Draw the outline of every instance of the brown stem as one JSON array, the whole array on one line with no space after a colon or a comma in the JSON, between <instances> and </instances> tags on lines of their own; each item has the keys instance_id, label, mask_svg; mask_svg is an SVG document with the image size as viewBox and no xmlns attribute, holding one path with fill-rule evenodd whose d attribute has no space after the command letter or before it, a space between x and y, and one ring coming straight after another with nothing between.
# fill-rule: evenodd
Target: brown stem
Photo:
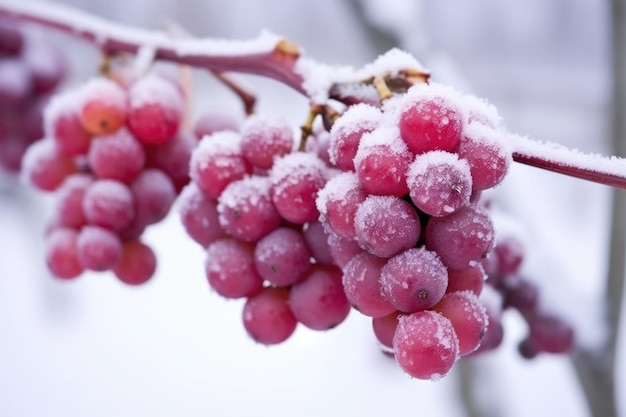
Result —
<instances>
[{"instance_id":1,"label":"brown stem","mask_svg":"<svg viewBox=\"0 0 626 417\"><path fill-rule=\"evenodd\" d=\"M237 95L241 100L243 104L246 115L253 115L256 103L256 96L244 88L235 81L230 77L222 72L218 71L214 71L213 73L217 79L225 85L229 89Z\"/></svg>"}]
</instances>

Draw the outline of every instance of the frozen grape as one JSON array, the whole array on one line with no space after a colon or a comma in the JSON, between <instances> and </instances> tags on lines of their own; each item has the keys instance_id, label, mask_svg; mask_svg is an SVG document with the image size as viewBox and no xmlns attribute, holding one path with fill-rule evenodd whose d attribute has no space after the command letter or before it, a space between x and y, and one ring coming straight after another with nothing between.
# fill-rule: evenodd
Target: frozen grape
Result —
<instances>
[{"instance_id":1,"label":"frozen grape","mask_svg":"<svg viewBox=\"0 0 626 417\"><path fill-rule=\"evenodd\" d=\"M172 179L177 191L181 191L183 187L189 183L189 165L193 149L194 149L198 142L195 136L184 129L180 129L177 133L171 140L164 144L153 146L146 146L147 161L146 165L153 168L159 169L165 173Z\"/></svg>"},{"instance_id":2,"label":"frozen grape","mask_svg":"<svg viewBox=\"0 0 626 417\"><path fill-rule=\"evenodd\" d=\"M419 154L434 150L441 150L455 153L459 145L464 122L464 116L462 108L458 102L458 94L448 87L436 84L417 84L408 91L400 114L398 123L401 137L413 154Z\"/></svg>"},{"instance_id":3,"label":"frozen grape","mask_svg":"<svg viewBox=\"0 0 626 417\"><path fill-rule=\"evenodd\" d=\"M66 227L70 227L78 230L87 223L83 208L83 201L85 193L88 188L94 181L93 175L85 174L73 174L67 178L57 191L56 196L56 212L59 224Z\"/></svg>"},{"instance_id":4,"label":"frozen grape","mask_svg":"<svg viewBox=\"0 0 626 417\"><path fill-rule=\"evenodd\" d=\"M356 238L355 221L356 212L360 204L366 199L367 195L361 187L357 176L352 172L344 172L330 179L324 187L320 191L317 198L317 206L321 216L322 222L328 226L332 232L346 239L352 239Z\"/></svg>"},{"instance_id":5,"label":"frozen grape","mask_svg":"<svg viewBox=\"0 0 626 417\"><path fill-rule=\"evenodd\" d=\"M214 200L210 199L194 184L190 184L184 188L179 197L178 201L181 220L186 231L192 239L203 247L206 247L221 237L225 237L226 233L221 227L219 223L219 217L217 209L217 204Z\"/></svg>"},{"instance_id":6,"label":"frozen grape","mask_svg":"<svg viewBox=\"0 0 626 417\"><path fill-rule=\"evenodd\" d=\"M473 190L483 190L491 188L500 183L504 178L512 161L512 152L506 144L499 132L479 124L471 124L464 130L458 151L459 157L467 161L473 180Z\"/></svg>"},{"instance_id":7,"label":"frozen grape","mask_svg":"<svg viewBox=\"0 0 626 417\"><path fill-rule=\"evenodd\" d=\"M247 119L241 128L242 143L241 146L243 156L252 165L261 169L270 169L273 164L274 158L283 156L293 151L295 144L293 132L287 121L281 117L277 116L261 115L255 115Z\"/></svg>"},{"instance_id":8,"label":"frozen grape","mask_svg":"<svg viewBox=\"0 0 626 417\"><path fill-rule=\"evenodd\" d=\"M241 240L249 242L256 242L278 227L281 222L281 217L272 203L270 192L271 185L269 178L260 176L251 176L234 182L227 186L219 198L217 206L220 224L227 233Z\"/></svg>"},{"instance_id":9,"label":"frozen grape","mask_svg":"<svg viewBox=\"0 0 626 417\"><path fill-rule=\"evenodd\" d=\"M453 326L450 320L438 313L430 310L426 310L404 316L400 316L398 325L393 340L393 348L396 360L402 369L411 376L420 379L438 380L449 372L459 356L459 342Z\"/></svg>"},{"instance_id":10,"label":"frozen grape","mask_svg":"<svg viewBox=\"0 0 626 417\"><path fill-rule=\"evenodd\" d=\"M254 264L254 245L231 238L223 238L212 243L207 249L207 256L205 266L205 270L209 284L217 293L226 298L242 298L253 294L259 291L263 286L263 280L256 270Z\"/></svg>"},{"instance_id":11,"label":"frozen grape","mask_svg":"<svg viewBox=\"0 0 626 417\"><path fill-rule=\"evenodd\" d=\"M297 320L305 326L314 330L327 330L335 327L345 320L350 310L350 305L343 290L341 271L335 266L313 266L305 279L292 286L289 298L289 306Z\"/></svg>"},{"instance_id":12,"label":"frozen grape","mask_svg":"<svg viewBox=\"0 0 626 417\"><path fill-rule=\"evenodd\" d=\"M267 345L282 343L292 335L297 326L297 321L295 317L288 306L289 290L284 288L267 287L247 299L243 309L243 321L244 327L248 333L256 342Z\"/></svg>"},{"instance_id":13,"label":"frozen grape","mask_svg":"<svg viewBox=\"0 0 626 417\"><path fill-rule=\"evenodd\" d=\"M411 199L418 208L425 213L434 216L445 216L450 214L462 207L469 204L472 190L472 179L467 162L459 158L456 154L440 151L432 151L416 156L415 161L410 165L407 180Z\"/></svg>"},{"instance_id":14,"label":"frozen grape","mask_svg":"<svg viewBox=\"0 0 626 417\"><path fill-rule=\"evenodd\" d=\"M96 226L85 226L80 231L77 238L77 250L78 258L82 266L86 269L94 271L105 271L113 269L120 261L123 255L123 247L120 238L112 231Z\"/></svg>"},{"instance_id":15,"label":"frozen grape","mask_svg":"<svg viewBox=\"0 0 626 417\"><path fill-rule=\"evenodd\" d=\"M78 234L74 229L66 228L59 228L54 230L46 237L45 246L45 254L48 267L51 272L55 277L63 279L72 279L78 277L83 273L84 269L78 258L77 239Z\"/></svg>"},{"instance_id":16,"label":"frozen grape","mask_svg":"<svg viewBox=\"0 0 626 417\"><path fill-rule=\"evenodd\" d=\"M558 317L547 314L535 314L530 317L528 321L530 331L528 339L532 346L541 351L549 353L564 353L572 349L574 342L574 332L571 326Z\"/></svg>"},{"instance_id":17,"label":"frozen grape","mask_svg":"<svg viewBox=\"0 0 626 417\"><path fill-rule=\"evenodd\" d=\"M329 153L330 161L340 169L344 171L355 171L354 160L363 134L368 133L377 128L382 118L382 113L378 108L365 104L357 104L348 108L333 125L330 132L329 149Z\"/></svg>"},{"instance_id":18,"label":"frozen grape","mask_svg":"<svg viewBox=\"0 0 626 417\"><path fill-rule=\"evenodd\" d=\"M387 261L365 252L363 252L353 257L343 268L343 287L350 304L363 314L372 317L378 317L387 315L397 310L382 295L381 283L380 279L381 275L381 270Z\"/></svg>"},{"instance_id":19,"label":"frozen grape","mask_svg":"<svg viewBox=\"0 0 626 417\"><path fill-rule=\"evenodd\" d=\"M381 271L380 281L383 294L386 300L398 310L409 313L420 311L432 307L440 301L445 293L448 282L448 276L447 271L436 253L429 251L423 248L411 248L388 260Z\"/></svg>"},{"instance_id":20,"label":"frozen grape","mask_svg":"<svg viewBox=\"0 0 626 417\"><path fill-rule=\"evenodd\" d=\"M180 90L171 82L155 74L150 74L141 78L131 86L128 95L129 99L128 126L140 141L147 144L162 144L168 142L177 132L182 121L185 102Z\"/></svg>"},{"instance_id":21,"label":"frozen grape","mask_svg":"<svg viewBox=\"0 0 626 417\"><path fill-rule=\"evenodd\" d=\"M145 225L149 225L154 224L164 219L168 213L177 196L175 188L173 183L169 176L157 169L146 169L133 181L130 187L135 204L135 217L140 224Z\"/></svg>"},{"instance_id":22,"label":"frozen grape","mask_svg":"<svg viewBox=\"0 0 626 417\"><path fill-rule=\"evenodd\" d=\"M505 283L502 290L504 295L503 300L503 308L512 307L523 312L531 312L536 309L538 303L539 293L537 286L527 280L517 276L516 279L508 280Z\"/></svg>"},{"instance_id":23,"label":"frozen grape","mask_svg":"<svg viewBox=\"0 0 626 417\"><path fill-rule=\"evenodd\" d=\"M395 197L387 196L370 196L357 208L355 219L356 240L360 247L379 257L389 258L408 248L415 246L420 236L420 223L417 213L406 201Z\"/></svg>"},{"instance_id":24,"label":"frozen grape","mask_svg":"<svg viewBox=\"0 0 626 417\"><path fill-rule=\"evenodd\" d=\"M125 90L119 85L113 81L103 78L94 78L82 86L80 93L78 110L79 120L84 129L89 133L94 136L111 134L123 125L126 120L127 112L127 95Z\"/></svg>"},{"instance_id":25,"label":"frozen grape","mask_svg":"<svg viewBox=\"0 0 626 417\"><path fill-rule=\"evenodd\" d=\"M355 169L362 187L367 193L378 195L391 195L400 197L408 193L408 188L406 182L407 169L414 158L400 138L398 128L381 127L363 136L354 160Z\"/></svg>"},{"instance_id":26,"label":"frozen grape","mask_svg":"<svg viewBox=\"0 0 626 417\"><path fill-rule=\"evenodd\" d=\"M271 191L273 204L280 215L289 222L300 224L317 220L319 215L316 205L316 199L319 191L326 183L326 168L323 162L315 155L301 152L296 152L277 159L274 164L270 173L272 185Z\"/></svg>"},{"instance_id":27,"label":"frozen grape","mask_svg":"<svg viewBox=\"0 0 626 417\"><path fill-rule=\"evenodd\" d=\"M43 113L44 131L47 136L53 138L60 150L67 155L84 155L88 152L91 142L92 137L81 125L78 115L78 95L76 90L68 90L67 92L54 96L46 107Z\"/></svg>"},{"instance_id":28,"label":"frozen grape","mask_svg":"<svg viewBox=\"0 0 626 417\"><path fill-rule=\"evenodd\" d=\"M445 265L452 269L462 269L476 265L485 257L493 247L494 235L493 223L485 211L467 206L460 209L451 215L444 217L432 217L429 221L425 231L426 247L438 254Z\"/></svg>"},{"instance_id":29,"label":"frozen grape","mask_svg":"<svg viewBox=\"0 0 626 417\"><path fill-rule=\"evenodd\" d=\"M393 353L393 338L396 331L401 313L397 311L395 311L385 316L372 318L372 323L373 331L384 352Z\"/></svg>"},{"instance_id":30,"label":"frozen grape","mask_svg":"<svg viewBox=\"0 0 626 417\"><path fill-rule=\"evenodd\" d=\"M448 286L446 292L466 291L467 290L472 292L477 296L481 294L485 281L487 277L482 264L478 264L478 265L459 270L448 269Z\"/></svg>"},{"instance_id":31,"label":"frozen grape","mask_svg":"<svg viewBox=\"0 0 626 417\"><path fill-rule=\"evenodd\" d=\"M324 264L333 264L333 259L330 246L328 242L328 234L322 224L316 221L317 222L311 222L306 224L303 229L303 234L312 255L316 262Z\"/></svg>"},{"instance_id":32,"label":"frozen grape","mask_svg":"<svg viewBox=\"0 0 626 417\"><path fill-rule=\"evenodd\" d=\"M129 183L135 180L144 167L146 159L144 148L127 129L122 128L109 135L96 137L91 143L88 154L88 160L90 167L96 176L120 181L125 183Z\"/></svg>"},{"instance_id":33,"label":"frozen grape","mask_svg":"<svg viewBox=\"0 0 626 417\"><path fill-rule=\"evenodd\" d=\"M469 291L464 291L460 292L453 292L446 294L443 298L433 309L449 319L453 326L459 341L459 355L464 356L476 350L479 346L488 326L488 318L485 307L481 304L476 295Z\"/></svg>"},{"instance_id":34,"label":"frozen grape","mask_svg":"<svg viewBox=\"0 0 626 417\"><path fill-rule=\"evenodd\" d=\"M83 199L83 210L85 217L89 223L113 230L120 230L129 225L135 216L134 199L131 191L128 186L115 180L102 179L94 182L86 189Z\"/></svg>"},{"instance_id":35,"label":"frozen grape","mask_svg":"<svg viewBox=\"0 0 626 417\"><path fill-rule=\"evenodd\" d=\"M76 172L77 170L73 160L61 153L52 139L47 138L34 143L29 147L24 155L22 166L23 174L33 186L44 191L54 191L60 186L67 176Z\"/></svg>"},{"instance_id":36,"label":"frozen grape","mask_svg":"<svg viewBox=\"0 0 626 417\"><path fill-rule=\"evenodd\" d=\"M154 274L156 270L156 265L157 261L156 256L151 248L143 242L136 240L130 240L123 243L123 253L119 263L115 266L114 271L115 276L122 282L129 285L140 285L146 283Z\"/></svg>"},{"instance_id":37,"label":"frozen grape","mask_svg":"<svg viewBox=\"0 0 626 417\"><path fill-rule=\"evenodd\" d=\"M332 258L334 264L342 268L356 255L363 251L357 243L353 240L345 239L338 236L333 233L330 233L327 240Z\"/></svg>"},{"instance_id":38,"label":"frozen grape","mask_svg":"<svg viewBox=\"0 0 626 417\"><path fill-rule=\"evenodd\" d=\"M310 260L311 254L302 233L286 227L281 227L273 231L257 242L254 252L254 260L256 269L263 278L276 286L289 286L303 279L310 266Z\"/></svg>"},{"instance_id":39,"label":"frozen grape","mask_svg":"<svg viewBox=\"0 0 626 417\"><path fill-rule=\"evenodd\" d=\"M207 196L216 200L229 183L244 178L249 172L249 168L241 153L240 142L240 135L230 131L222 131L209 136L204 137L192 153L190 165L190 177Z\"/></svg>"}]
</instances>

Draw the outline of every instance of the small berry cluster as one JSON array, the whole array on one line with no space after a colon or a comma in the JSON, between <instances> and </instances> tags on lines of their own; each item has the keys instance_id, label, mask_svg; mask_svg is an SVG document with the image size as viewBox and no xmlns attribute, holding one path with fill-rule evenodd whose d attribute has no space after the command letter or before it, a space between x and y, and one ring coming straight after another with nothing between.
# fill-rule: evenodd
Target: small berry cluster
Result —
<instances>
[{"instance_id":1,"label":"small berry cluster","mask_svg":"<svg viewBox=\"0 0 626 417\"><path fill-rule=\"evenodd\" d=\"M66 63L59 49L34 35L27 27L7 19L0 19L0 168L12 173L20 172L22 158L28 146L43 136L42 123L42 112L52 93L66 76Z\"/></svg>"},{"instance_id":2,"label":"small berry cluster","mask_svg":"<svg viewBox=\"0 0 626 417\"><path fill-rule=\"evenodd\" d=\"M438 84L417 84L404 95L390 99L381 109L365 104L350 107L335 123L330 133L329 151L331 162L344 172L332 178L320 192L317 200L322 222L346 255L336 259L337 264L344 269L343 284L350 303L362 313L373 318L374 331L382 345L391 351L402 368L415 378L428 379L441 377L449 371L458 358L470 354L478 348L488 325L487 312L478 299L485 276L480 264L493 248L494 230L489 214L477 205L481 191L497 186L505 176L511 160L495 110L486 103Z\"/></svg>"},{"instance_id":3,"label":"small berry cluster","mask_svg":"<svg viewBox=\"0 0 626 417\"><path fill-rule=\"evenodd\" d=\"M495 309L489 312L491 324L479 350L486 349L498 346L501 342L503 333L501 321L502 310L517 310L528 325L528 333L518 346L521 356L530 360L542 352L559 354L569 352L574 346L574 332L570 325L556 315L543 311L540 305L539 290L533 282L523 276L520 271L524 256L524 249L520 239L513 235L503 235L497 241L492 255L482 263L488 278L485 283L492 287L499 293L501 301L501 309Z\"/></svg>"},{"instance_id":4,"label":"small berry cluster","mask_svg":"<svg viewBox=\"0 0 626 417\"><path fill-rule=\"evenodd\" d=\"M146 227L162 220L168 213L179 191L188 181L188 160L197 141L193 135L181 128L185 109L184 93L174 79L153 72L133 79L126 77L117 81L112 78L98 77L54 97L44 111L44 138L31 145L24 157L22 175L39 190L55 192L56 203L55 216L50 225L46 240L46 259L52 274L63 279L77 278L85 271L113 271L122 282L133 285L142 284L152 277L156 267L156 257L152 249L139 239Z\"/></svg>"},{"instance_id":5,"label":"small berry cluster","mask_svg":"<svg viewBox=\"0 0 626 417\"><path fill-rule=\"evenodd\" d=\"M259 343L272 344L283 342L293 333L298 322L314 330L325 330L336 326L348 316L350 306L343 290L341 270L332 262L324 229L318 221L319 214L316 204L317 194L333 173L318 155L310 152L294 152L295 142L292 128L280 117L257 115L246 120L239 131L222 131L204 137L193 153L190 165L191 184L184 190L179 200L182 221L189 235L207 250L206 273L210 286L220 295L227 298L247 298L243 310L243 324L248 333Z\"/></svg>"}]
</instances>

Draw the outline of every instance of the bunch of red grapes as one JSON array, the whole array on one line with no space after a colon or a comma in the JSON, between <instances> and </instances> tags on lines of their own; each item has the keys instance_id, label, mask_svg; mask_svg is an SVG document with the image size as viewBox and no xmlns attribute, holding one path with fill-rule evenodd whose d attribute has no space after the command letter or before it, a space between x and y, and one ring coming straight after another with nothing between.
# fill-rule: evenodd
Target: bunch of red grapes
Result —
<instances>
[{"instance_id":1,"label":"bunch of red grapes","mask_svg":"<svg viewBox=\"0 0 626 417\"><path fill-rule=\"evenodd\" d=\"M500 244L489 258L496 240L490 215L480 202L480 193L501 183L512 160L496 110L485 102L438 84L418 84L403 95L387 100L381 108L365 104L349 106L328 132L316 132L305 152L293 152L296 145L290 125L279 117L253 116L238 129L205 136L193 153L190 165L191 183L180 196L180 213L188 234L207 251L205 271L211 288L225 298L244 298L243 325L252 338L262 344L276 344L287 340L299 323L313 330L327 330L343 322L352 308L372 318L374 332L384 350L390 353L407 373L419 379L436 379L445 375L460 357L495 348L502 341L501 311L489 311L479 299L485 282L495 285L507 305L517 307L529 320L531 332L521 351L526 356L542 351L555 353L568 350L572 340L546 342L553 327L524 293L529 284L517 277L521 257L515 261L507 244ZM488 275L482 265L488 261ZM557 327L570 328L559 321Z\"/></svg>"},{"instance_id":2,"label":"bunch of red grapes","mask_svg":"<svg viewBox=\"0 0 626 417\"><path fill-rule=\"evenodd\" d=\"M56 203L55 218L51 221L46 238L46 261L53 276L64 279L76 278L86 271L112 271L122 282L133 285L142 284L153 276L156 266L156 257L152 249L140 239L144 229L166 217L179 191L188 183L188 162L197 138L182 127L185 110L185 95L177 81L167 75L151 72L142 76L98 77L54 97L44 111L44 137L29 147L23 159L22 175L36 188L54 193Z\"/></svg>"},{"instance_id":3,"label":"bunch of red grapes","mask_svg":"<svg viewBox=\"0 0 626 417\"><path fill-rule=\"evenodd\" d=\"M66 75L66 64L59 49L37 37L23 25L8 19L0 19L0 168L13 174L20 171L22 157L28 146L42 137L42 112L52 93Z\"/></svg>"},{"instance_id":4,"label":"bunch of red grapes","mask_svg":"<svg viewBox=\"0 0 626 417\"><path fill-rule=\"evenodd\" d=\"M275 344L286 340L300 323L312 329L325 330L337 326L348 316L350 305L343 290L341 269L333 263L324 228L318 221L316 196L334 172L317 154L310 152L295 152L294 134L289 124L280 117L257 115L246 120L239 131L223 131L204 137L193 153L190 165L191 184L184 190L179 199L182 221L189 235L207 250L206 273L210 285L219 294L227 298L247 298L242 312L244 327L255 340L264 344Z\"/></svg>"}]
</instances>

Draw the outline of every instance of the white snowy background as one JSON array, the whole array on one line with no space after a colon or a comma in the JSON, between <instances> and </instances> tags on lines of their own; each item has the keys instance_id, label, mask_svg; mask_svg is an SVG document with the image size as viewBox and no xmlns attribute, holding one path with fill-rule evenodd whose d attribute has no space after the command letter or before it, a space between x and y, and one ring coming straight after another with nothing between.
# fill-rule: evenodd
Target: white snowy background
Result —
<instances>
[{"instance_id":1,"label":"white snowy background","mask_svg":"<svg viewBox=\"0 0 626 417\"><path fill-rule=\"evenodd\" d=\"M204 252L186 236L174 211L163 224L151 227L144 238L155 246L160 262L157 277L141 288L129 288L106 274L87 274L72 283L54 280L45 269L41 236L52 202L7 178L0 178L0 417L151 416L389 416L398 415L465 417L459 395L458 369L437 383L412 380L378 350L368 320L354 313L342 326L323 334L300 328L286 344L273 347L258 346L246 336L241 323L241 302L223 300L209 290L203 272ZM325 63L364 65L382 52L372 40L368 25L390 33L432 70L435 79L488 99L497 106L510 130L538 139L552 141L591 152L608 153L609 47L609 6L593 0L525 1L467 0L366 0L367 26L347 1L161 0L69 0L64 2L117 21L153 29L173 20L196 35L248 40L265 28L299 43L309 55ZM517 165L494 195L504 211L514 216L528 249L524 272L542 284L542 304L575 322L581 343L592 346L603 333L600 311L606 270L609 205L609 188ZM505 316L506 341L498 351L473 361L479 399L492 416L589 416L582 394L566 357L541 356L531 362L520 359L515 347L526 331L515 313ZM278 83L253 77L237 77L258 92L260 112L284 113L297 128L307 114L306 101ZM63 43L75 70L66 85L72 86L94 73L99 63L95 49L65 36L44 32ZM197 112L213 109L239 111L238 102L205 74L196 74ZM622 352L618 361L617 395L623 415L626 411L625 356ZM618 351L624 351L624 331Z\"/></svg>"}]
</instances>

